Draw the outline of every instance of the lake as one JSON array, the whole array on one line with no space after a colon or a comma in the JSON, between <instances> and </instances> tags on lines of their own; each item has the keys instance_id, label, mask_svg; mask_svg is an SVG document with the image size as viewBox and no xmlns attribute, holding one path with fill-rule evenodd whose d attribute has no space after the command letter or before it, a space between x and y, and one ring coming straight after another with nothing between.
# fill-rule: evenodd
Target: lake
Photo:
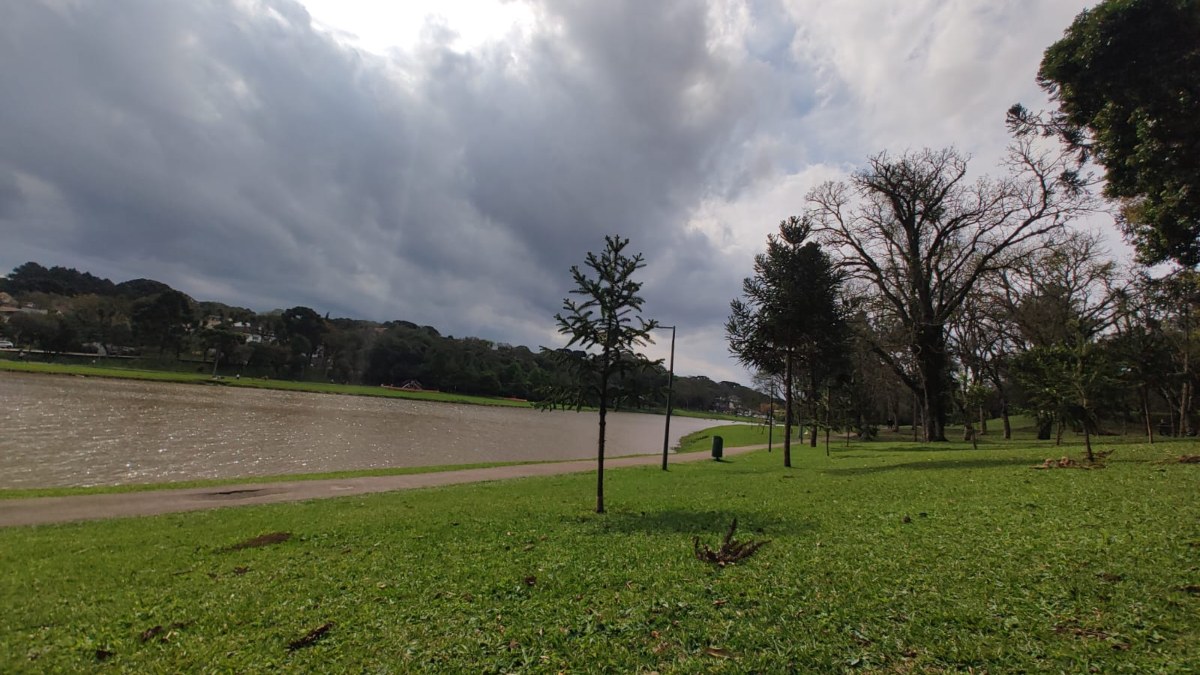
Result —
<instances>
[{"instance_id":1,"label":"lake","mask_svg":"<svg viewBox=\"0 0 1200 675\"><path fill-rule=\"evenodd\" d=\"M32 375L0 372L0 488L108 485L382 468L506 461L549 461L595 457L598 414L424 402L407 400L64 376ZM612 412L608 415L606 456L662 453L663 416ZM672 448L682 435L727 422L673 417L671 424Z\"/></svg>"}]
</instances>

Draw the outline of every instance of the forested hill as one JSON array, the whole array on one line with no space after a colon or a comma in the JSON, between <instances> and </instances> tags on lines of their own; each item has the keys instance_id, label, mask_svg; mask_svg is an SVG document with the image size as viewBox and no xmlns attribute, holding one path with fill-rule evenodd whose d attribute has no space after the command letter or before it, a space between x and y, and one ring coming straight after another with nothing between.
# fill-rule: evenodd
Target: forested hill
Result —
<instances>
[{"instance_id":1,"label":"forested hill","mask_svg":"<svg viewBox=\"0 0 1200 675\"><path fill-rule=\"evenodd\" d=\"M0 280L0 306L6 306L0 334L21 346L56 352L85 352L136 357L170 367L218 358L220 370L254 376L400 386L412 382L425 389L535 400L562 375L550 355L522 346L499 344L482 338L443 336L436 328L399 320L382 322L323 316L311 308L300 306L264 313L220 303L197 300L161 282L141 278L119 283L74 269L27 262ZM734 382L716 382L702 375L675 378L675 399L679 407L708 411L757 410L768 397ZM636 406L663 407L666 370L659 366L639 377L639 389L648 393Z\"/></svg>"}]
</instances>

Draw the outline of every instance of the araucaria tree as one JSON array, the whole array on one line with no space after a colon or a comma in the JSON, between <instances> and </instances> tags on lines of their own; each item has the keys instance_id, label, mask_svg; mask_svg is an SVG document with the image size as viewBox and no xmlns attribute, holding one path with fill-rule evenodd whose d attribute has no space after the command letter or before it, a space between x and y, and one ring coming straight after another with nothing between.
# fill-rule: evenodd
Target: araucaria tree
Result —
<instances>
[{"instance_id":1,"label":"araucaria tree","mask_svg":"<svg viewBox=\"0 0 1200 675\"><path fill-rule=\"evenodd\" d=\"M784 465L791 467L791 442L796 382L801 371L805 374L805 394L813 399L834 376L848 351L846 324L839 303L841 276L820 246L810 239L812 223L797 216L780 223L779 233L768 236L767 251L755 258L755 275L743 281L744 299L733 299L726 329L730 350L742 364L781 379L784 387L785 414Z\"/></svg>"},{"instance_id":2,"label":"araucaria tree","mask_svg":"<svg viewBox=\"0 0 1200 675\"><path fill-rule=\"evenodd\" d=\"M642 284L633 280L634 273L645 265L641 254L627 255L625 250L630 241L617 236L605 236L605 250L599 255L589 252L583 269L572 265L571 274L576 287L569 292L581 299L564 298L562 312L555 315L559 332L570 337L565 348L552 352L570 377L569 382L548 392L548 405L580 408L588 404L599 404L599 418L596 513L604 513L604 471L606 416L609 408L634 393L629 387L636 380L629 375L654 364L635 350L651 341L650 333L659 323L640 317L644 300L639 295Z\"/></svg>"},{"instance_id":3,"label":"araucaria tree","mask_svg":"<svg viewBox=\"0 0 1200 675\"><path fill-rule=\"evenodd\" d=\"M882 348L873 350L919 398L923 408L925 441L944 441L952 382L947 344L947 326L982 277L1005 266L1086 206L1087 197L1064 166L1064 156L1038 152L1027 138L1010 148L1007 178L968 180L967 158L951 150L925 150L896 157L884 153L876 156L847 182L828 182L809 193L810 214L828 243L843 255L842 268L875 296L879 321L901 327L914 368L909 368L895 353Z\"/></svg>"}]
</instances>

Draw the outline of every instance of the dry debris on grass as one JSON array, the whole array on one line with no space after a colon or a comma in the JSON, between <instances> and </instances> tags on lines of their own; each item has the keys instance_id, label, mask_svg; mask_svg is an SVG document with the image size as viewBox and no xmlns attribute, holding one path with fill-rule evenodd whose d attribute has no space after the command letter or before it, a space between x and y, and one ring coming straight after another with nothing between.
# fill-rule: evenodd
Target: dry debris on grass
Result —
<instances>
[{"instance_id":1,"label":"dry debris on grass","mask_svg":"<svg viewBox=\"0 0 1200 675\"><path fill-rule=\"evenodd\" d=\"M328 622L313 629L302 637L290 642L288 646L289 651L294 651L312 645L330 630L334 626L334 622Z\"/></svg>"},{"instance_id":2,"label":"dry debris on grass","mask_svg":"<svg viewBox=\"0 0 1200 675\"><path fill-rule=\"evenodd\" d=\"M1091 462L1074 460L1066 455L1058 459L1049 458L1044 460L1042 464L1033 466L1034 469L1096 469L1105 467L1103 461L1112 453L1111 452L1095 453L1095 461Z\"/></svg>"},{"instance_id":3,"label":"dry debris on grass","mask_svg":"<svg viewBox=\"0 0 1200 675\"><path fill-rule=\"evenodd\" d=\"M720 567L736 563L751 556L771 541L756 542L752 540L741 542L732 539L737 527L737 521L735 517L732 521L721 546L715 552L707 545L701 545L698 537L693 537L693 545L695 557L702 562L707 562Z\"/></svg>"},{"instance_id":4,"label":"dry debris on grass","mask_svg":"<svg viewBox=\"0 0 1200 675\"><path fill-rule=\"evenodd\" d=\"M258 548L282 543L291 539L293 535L289 532L273 532L246 540L222 549L224 551L234 551L254 548Z\"/></svg>"}]
</instances>

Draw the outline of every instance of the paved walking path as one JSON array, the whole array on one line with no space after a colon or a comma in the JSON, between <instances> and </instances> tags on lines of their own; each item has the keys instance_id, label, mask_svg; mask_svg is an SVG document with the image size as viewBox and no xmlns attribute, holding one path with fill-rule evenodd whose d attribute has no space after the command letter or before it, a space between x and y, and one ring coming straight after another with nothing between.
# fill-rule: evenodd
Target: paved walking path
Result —
<instances>
[{"instance_id":1,"label":"paved walking path","mask_svg":"<svg viewBox=\"0 0 1200 675\"><path fill-rule=\"evenodd\" d=\"M235 506L286 502L525 477L556 475L595 470L595 460L575 460L563 462L516 465L431 473L250 484L234 484L201 488L169 489L140 492L19 499L0 499L0 527L57 523L182 512ZM661 464L661 454L608 459L605 463L606 469ZM670 464L712 459L708 451L671 455ZM759 445L724 449L725 456L738 455L768 446Z\"/></svg>"}]
</instances>

